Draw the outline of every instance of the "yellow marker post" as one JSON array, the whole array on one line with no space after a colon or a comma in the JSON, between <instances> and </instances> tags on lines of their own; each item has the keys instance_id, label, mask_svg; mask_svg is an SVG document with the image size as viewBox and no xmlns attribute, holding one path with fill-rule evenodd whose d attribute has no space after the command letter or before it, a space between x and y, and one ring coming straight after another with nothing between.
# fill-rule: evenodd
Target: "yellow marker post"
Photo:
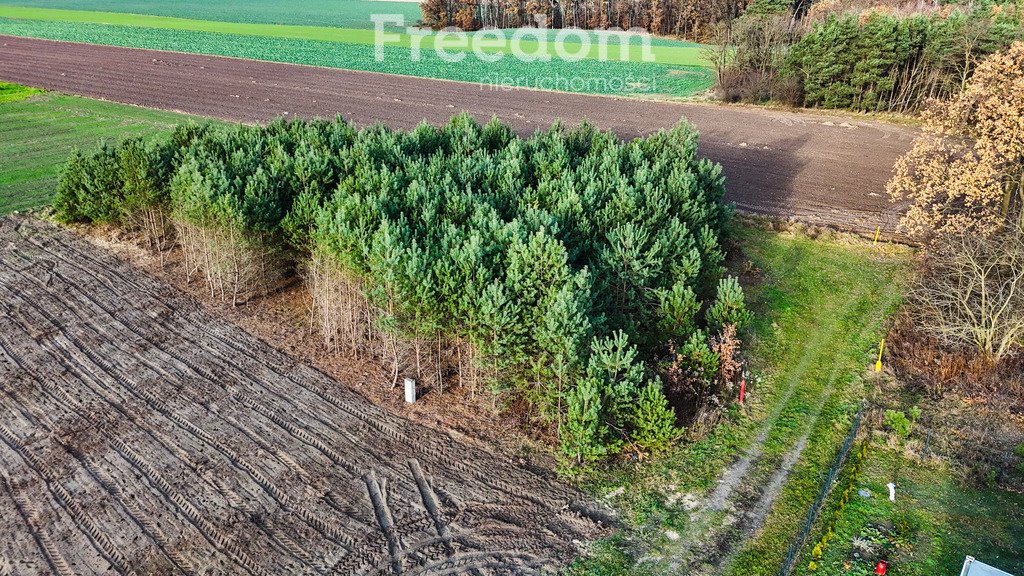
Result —
<instances>
[{"instance_id":1,"label":"yellow marker post","mask_svg":"<svg viewBox=\"0 0 1024 576\"><path fill-rule=\"evenodd\" d=\"M881 340L879 352L878 359L875 366L875 372L881 372L883 368L882 359L883 354L885 345L885 339Z\"/></svg>"},{"instance_id":2,"label":"yellow marker post","mask_svg":"<svg viewBox=\"0 0 1024 576\"><path fill-rule=\"evenodd\" d=\"M881 227L879 226L876 231L876 234L874 240L874 244L877 245L880 239Z\"/></svg>"}]
</instances>

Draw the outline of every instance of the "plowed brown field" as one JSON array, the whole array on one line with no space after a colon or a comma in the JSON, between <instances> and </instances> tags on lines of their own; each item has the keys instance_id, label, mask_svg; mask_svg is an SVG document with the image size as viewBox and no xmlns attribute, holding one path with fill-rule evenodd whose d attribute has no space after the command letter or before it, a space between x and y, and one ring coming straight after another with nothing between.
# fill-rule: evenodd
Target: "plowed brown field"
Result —
<instances>
[{"instance_id":1,"label":"plowed brown field","mask_svg":"<svg viewBox=\"0 0 1024 576\"><path fill-rule=\"evenodd\" d=\"M599 534L602 512L587 505L575 491L384 411L337 382L203 311L197 302L66 231L32 220L6 217L0 225L0 574L431 574L533 574L557 567L575 555L574 542Z\"/></svg>"},{"instance_id":2,"label":"plowed brown field","mask_svg":"<svg viewBox=\"0 0 1024 576\"><path fill-rule=\"evenodd\" d=\"M423 120L440 124L459 111L467 111L484 121L495 115L525 134L559 119L573 124L585 118L624 137L638 136L675 125L684 115L700 129L703 154L724 166L729 199L742 210L860 231L894 228L900 212L889 204L883 190L897 158L909 148L916 130L860 119L814 114L732 107L684 104L523 90L504 92L473 84L218 57L0 36L0 80L126 103L246 122L261 122L283 115L303 117L342 115L362 125L381 122L399 128L409 128Z\"/></svg>"}]
</instances>

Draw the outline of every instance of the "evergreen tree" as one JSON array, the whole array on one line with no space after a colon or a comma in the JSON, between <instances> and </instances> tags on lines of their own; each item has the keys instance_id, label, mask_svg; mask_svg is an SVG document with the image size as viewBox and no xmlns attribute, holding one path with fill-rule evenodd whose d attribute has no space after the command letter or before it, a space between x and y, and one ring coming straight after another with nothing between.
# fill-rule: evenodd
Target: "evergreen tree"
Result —
<instances>
[{"instance_id":1,"label":"evergreen tree","mask_svg":"<svg viewBox=\"0 0 1024 576\"><path fill-rule=\"evenodd\" d=\"M719 330L725 325L731 324L741 329L751 322L753 314L746 309L742 288L735 277L728 277L720 280L715 301L707 312L707 320L712 329Z\"/></svg>"},{"instance_id":2,"label":"evergreen tree","mask_svg":"<svg viewBox=\"0 0 1024 576\"><path fill-rule=\"evenodd\" d=\"M699 316L721 277L721 237L729 221L720 166L696 158L697 132L688 124L628 143L586 124L570 129L557 124L524 140L496 119L481 127L470 115L459 115L439 129L423 123L407 133L378 126L357 131L343 121L277 121L263 127L209 127L185 124L163 141L147 144L132 140L89 156L75 155L63 175L56 205L62 219L113 222L135 206L157 206L170 211L180 230L189 271L202 271L221 293L239 292L227 284L246 282L246 269L285 268L284 255L295 255L310 273L311 289L329 341L341 330L353 346L365 346L391 365L396 381L412 349L421 378L427 356L442 362L442 345L456 346L460 373L471 358L476 376L527 401L539 419L557 424L566 460L581 463L619 451L625 442L652 452L676 437L674 414L653 374L669 342L680 346L689 370L708 380L719 367L705 332L726 321L741 324L749 319L737 282L723 282L703 319Z\"/></svg>"}]
</instances>

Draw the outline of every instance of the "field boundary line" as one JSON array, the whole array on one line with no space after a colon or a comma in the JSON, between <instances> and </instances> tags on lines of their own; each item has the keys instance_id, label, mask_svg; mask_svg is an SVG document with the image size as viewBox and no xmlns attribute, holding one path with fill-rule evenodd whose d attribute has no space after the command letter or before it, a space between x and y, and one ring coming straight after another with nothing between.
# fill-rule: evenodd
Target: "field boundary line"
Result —
<instances>
[{"instance_id":1,"label":"field boundary line","mask_svg":"<svg viewBox=\"0 0 1024 576\"><path fill-rule=\"evenodd\" d=\"M789 576L808 536L816 521L819 513L832 489L839 473L843 467L850 450L862 424L865 408L863 403L855 416L849 432L840 451L837 455L829 472L819 491L817 498L808 511L803 525L791 544L786 557L779 571L777 576Z\"/></svg>"}]
</instances>

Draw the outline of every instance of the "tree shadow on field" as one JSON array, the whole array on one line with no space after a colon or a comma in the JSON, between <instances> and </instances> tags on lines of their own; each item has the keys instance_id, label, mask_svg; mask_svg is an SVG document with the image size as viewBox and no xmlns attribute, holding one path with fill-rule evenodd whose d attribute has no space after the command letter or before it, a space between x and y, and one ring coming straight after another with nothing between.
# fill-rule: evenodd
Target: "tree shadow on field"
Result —
<instances>
[{"instance_id":1,"label":"tree shadow on field","mask_svg":"<svg viewBox=\"0 0 1024 576\"><path fill-rule=\"evenodd\" d=\"M768 134L751 141L743 140L744 135L735 135L731 132L710 131L702 134L699 155L721 164L726 178L726 189L725 200L735 204L738 210L780 217L796 216L809 208L814 199L813 173L815 167L808 167L808 160L799 153L811 141L811 135L807 134L781 138ZM818 170L828 171L828 167L820 166Z\"/></svg>"}]
</instances>

